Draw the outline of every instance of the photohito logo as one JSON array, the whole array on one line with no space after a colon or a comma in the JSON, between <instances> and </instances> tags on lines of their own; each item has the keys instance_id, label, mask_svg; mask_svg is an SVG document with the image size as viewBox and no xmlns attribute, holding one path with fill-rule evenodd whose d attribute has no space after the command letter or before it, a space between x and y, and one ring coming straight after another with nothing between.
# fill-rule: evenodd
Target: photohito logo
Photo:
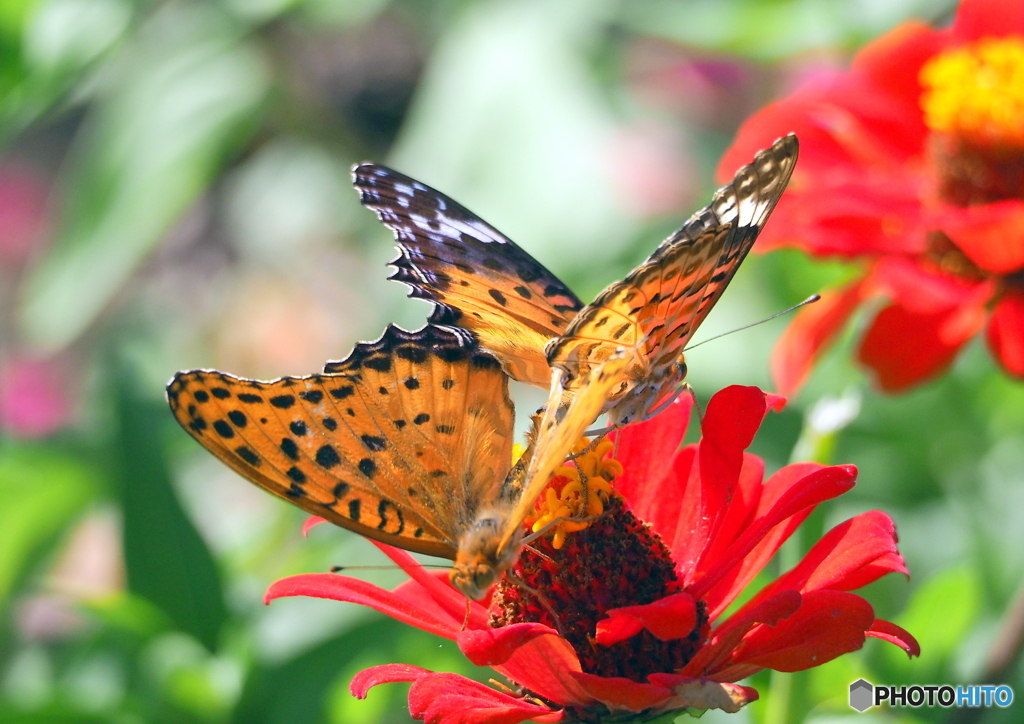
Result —
<instances>
[{"instance_id":1,"label":"photohito logo","mask_svg":"<svg viewBox=\"0 0 1024 724\"><path fill-rule=\"evenodd\" d=\"M1007 685L972 685L968 686L930 685L892 686L874 685L863 679L859 679L849 685L849 705L855 710L862 713L874 706L887 704L891 707L930 707L939 706L945 708L957 707L995 707L1006 708L1012 704L1014 697L1013 689Z\"/></svg>"}]
</instances>

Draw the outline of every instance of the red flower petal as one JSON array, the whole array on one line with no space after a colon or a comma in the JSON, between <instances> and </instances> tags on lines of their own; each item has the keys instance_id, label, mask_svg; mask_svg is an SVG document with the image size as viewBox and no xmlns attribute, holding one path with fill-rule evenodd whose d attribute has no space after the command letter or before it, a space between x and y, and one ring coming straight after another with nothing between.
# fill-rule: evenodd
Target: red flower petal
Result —
<instances>
[{"instance_id":1,"label":"red flower petal","mask_svg":"<svg viewBox=\"0 0 1024 724\"><path fill-rule=\"evenodd\" d=\"M994 274L1008 274L1024 269L1024 201L1009 200L969 207L944 206L935 222L969 258L982 269Z\"/></svg>"},{"instance_id":2,"label":"red flower petal","mask_svg":"<svg viewBox=\"0 0 1024 724\"><path fill-rule=\"evenodd\" d=\"M862 648L865 638L865 632L871 628L875 619L872 607L862 597L846 592L824 590L804 594L799 610L793 615L774 626L760 625L752 629L734 653L729 666L716 673L716 678L728 679L750 675L752 669L768 668L786 672L799 671L825 663L841 655Z\"/></svg>"},{"instance_id":3,"label":"red flower petal","mask_svg":"<svg viewBox=\"0 0 1024 724\"><path fill-rule=\"evenodd\" d=\"M446 577L440 577L425 569L406 551L375 541L369 541L376 546L426 591L429 596L454 620L458 621L460 630L465 621L467 628L476 629L489 628L487 609L490 601L485 600L481 602L469 601L449 583ZM470 616L467 621L467 611Z\"/></svg>"},{"instance_id":4,"label":"red flower petal","mask_svg":"<svg viewBox=\"0 0 1024 724\"><path fill-rule=\"evenodd\" d=\"M492 666L506 663L519 648L540 636L547 635L558 636L557 631L539 623L521 623L501 627L476 630L466 630L459 633L457 637L459 648L468 659L477 666Z\"/></svg>"},{"instance_id":5,"label":"red flower petal","mask_svg":"<svg viewBox=\"0 0 1024 724\"><path fill-rule=\"evenodd\" d=\"M819 356L832 342L867 294L871 286L866 278L862 278L847 286L822 292L820 301L801 309L778 340L772 352L770 363L771 375L776 388L784 394L792 395L802 386Z\"/></svg>"},{"instance_id":6,"label":"red flower petal","mask_svg":"<svg viewBox=\"0 0 1024 724\"><path fill-rule=\"evenodd\" d=\"M737 540L718 559L701 561L703 575L690 585L688 591L696 598L701 599L708 590L728 574L739 564L774 527L788 518L808 508L812 508L824 501L838 496L852 488L855 484L856 467L847 465L827 467L811 473L789 488L766 514L751 523Z\"/></svg>"},{"instance_id":7,"label":"red flower petal","mask_svg":"<svg viewBox=\"0 0 1024 724\"><path fill-rule=\"evenodd\" d=\"M327 520L319 516L309 516L304 522L302 526L302 536L307 537L310 530L320 524L328 522Z\"/></svg>"},{"instance_id":8,"label":"red flower petal","mask_svg":"<svg viewBox=\"0 0 1024 724\"><path fill-rule=\"evenodd\" d=\"M461 627L461 618L457 621L449 616L442 618L411 603L391 592L361 580L335 574L302 574L275 581L267 590L264 601L268 604L279 597L305 596L345 601L367 606L410 625L446 638L454 640Z\"/></svg>"},{"instance_id":9,"label":"red flower petal","mask_svg":"<svg viewBox=\"0 0 1024 724\"><path fill-rule=\"evenodd\" d=\"M703 436L698 446L700 486L700 515L696 517L697 528L687 531L689 545L685 550L675 551L678 566L683 570L693 570L698 559L714 539L724 519L728 502L732 497L738 482L743 463L744 451L751 443L768 409L765 394L757 388L734 385L719 391L709 401L702 423Z\"/></svg>"},{"instance_id":10,"label":"red flower petal","mask_svg":"<svg viewBox=\"0 0 1024 724\"><path fill-rule=\"evenodd\" d=\"M557 704L571 706L589 706L595 701L573 677L573 673L582 671L579 660L573 648L566 640L554 635L542 635L527 642L515 650L512 655L505 663L493 666L495 670L540 696Z\"/></svg>"},{"instance_id":11,"label":"red flower petal","mask_svg":"<svg viewBox=\"0 0 1024 724\"><path fill-rule=\"evenodd\" d=\"M949 311L955 307L973 304L981 307L991 294L990 285L968 281L962 278L936 272L907 257L888 257L877 261L872 270L871 277L876 286L877 292L886 296L915 314L926 314Z\"/></svg>"},{"instance_id":12,"label":"red flower petal","mask_svg":"<svg viewBox=\"0 0 1024 724\"><path fill-rule=\"evenodd\" d=\"M852 65L852 70L870 80L871 86L894 99L903 100L907 105L905 115L920 117L919 97L921 93L921 87L918 79L922 66L949 43L948 33L936 31L922 23L911 21L898 26L862 48L857 54ZM925 131L922 121L921 130L922 136Z\"/></svg>"},{"instance_id":13,"label":"red flower petal","mask_svg":"<svg viewBox=\"0 0 1024 724\"><path fill-rule=\"evenodd\" d=\"M585 689L592 698L608 707L612 712L621 711L638 712L657 707L673 697L673 690L654 684L635 682L625 678L613 677L603 677L580 672L573 674L573 678Z\"/></svg>"},{"instance_id":14,"label":"red flower petal","mask_svg":"<svg viewBox=\"0 0 1024 724\"><path fill-rule=\"evenodd\" d=\"M973 41L987 36L1000 37L1008 35L1024 35L1024 6L1017 0L963 0L960 5L952 28L955 38L964 41Z\"/></svg>"},{"instance_id":15,"label":"red flower petal","mask_svg":"<svg viewBox=\"0 0 1024 724\"><path fill-rule=\"evenodd\" d=\"M663 480L672 473L664 462L673 458L686 435L694 399L688 394L682 394L665 410L654 418L628 426L614 435L617 447L616 457L623 466L624 472L615 482L616 489L629 503L634 514L647 521L652 508L664 503L663 488Z\"/></svg>"},{"instance_id":16,"label":"red flower petal","mask_svg":"<svg viewBox=\"0 0 1024 724\"><path fill-rule=\"evenodd\" d=\"M808 507L773 527L748 555L743 557L742 562L702 597L708 607L709 620L714 621L768 563L781 546L813 511L813 507ZM769 512L783 494L795 485L803 484L808 475L826 467L817 463L795 463L782 468L761 485L761 494L754 517L760 517Z\"/></svg>"},{"instance_id":17,"label":"red flower petal","mask_svg":"<svg viewBox=\"0 0 1024 724\"><path fill-rule=\"evenodd\" d=\"M889 642L900 647L907 653L909 657L920 656L921 652L919 643L910 633L893 623L880 619L876 619L869 630L865 632L867 636L878 638Z\"/></svg>"},{"instance_id":18,"label":"red flower petal","mask_svg":"<svg viewBox=\"0 0 1024 724\"><path fill-rule=\"evenodd\" d=\"M755 625L764 624L775 627L781 621L795 614L801 607L801 596L796 590L787 590L779 592L773 596L754 605L748 605L730 617L714 630L710 639L679 673L688 676L703 677L713 675L717 676L719 670L729 659L740 642Z\"/></svg>"},{"instance_id":19,"label":"red flower petal","mask_svg":"<svg viewBox=\"0 0 1024 724\"><path fill-rule=\"evenodd\" d=\"M396 663L376 666L358 672L351 681L349 686L350 692L355 698L364 699L371 688L380 684L415 681L423 675L433 673L427 670L417 666Z\"/></svg>"},{"instance_id":20,"label":"red flower petal","mask_svg":"<svg viewBox=\"0 0 1024 724\"><path fill-rule=\"evenodd\" d=\"M630 508L636 516L650 524L652 528L672 549L674 558L679 561L674 544L676 537L681 536L684 541L690 542L688 534L690 522L700 515L700 485L699 472L695 463L697 455L697 445L689 445L676 452L669 460L663 475L652 481L644 482L637 502L630 501Z\"/></svg>"},{"instance_id":21,"label":"red flower petal","mask_svg":"<svg viewBox=\"0 0 1024 724\"><path fill-rule=\"evenodd\" d=\"M735 684L687 677L676 674L658 673L649 676L649 680L653 683L671 688L676 696L662 707L666 710L671 710L689 707L700 710L711 709L720 709L728 713L735 713L746 704L758 700L759 694L755 689Z\"/></svg>"},{"instance_id":22,"label":"red flower petal","mask_svg":"<svg viewBox=\"0 0 1024 724\"><path fill-rule=\"evenodd\" d=\"M416 679L409 691L409 712L414 718L423 720L427 724L515 724L529 720L537 722L560 722L564 712L552 710L541 704L529 702L458 675L446 673L429 673Z\"/></svg>"},{"instance_id":23,"label":"red flower petal","mask_svg":"<svg viewBox=\"0 0 1024 724\"><path fill-rule=\"evenodd\" d=\"M890 517L881 511L869 511L836 526L820 539L804 557L798 565L767 586L752 599L753 603L773 595L779 590L792 589L805 593L821 589L849 591L859 588L890 572L909 573L902 558L898 552L895 526Z\"/></svg>"},{"instance_id":24,"label":"red flower petal","mask_svg":"<svg viewBox=\"0 0 1024 724\"><path fill-rule=\"evenodd\" d=\"M756 512L760 504L764 489L764 460L749 453L744 453L739 479L722 514L720 524L712 539L705 546L697 567L702 570L706 562L720 559L724 553L737 539L756 517Z\"/></svg>"},{"instance_id":25,"label":"red flower petal","mask_svg":"<svg viewBox=\"0 0 1024 724\"><path fill-rule=\"evenodd\" d=\"M874 371L877 384L884 392L899 392L939 374L951 365L960 348L972 335L958 334L954 339L944 339L942 333L957 316L958 310L924 314L915 313L898 304L891 304L877 314L862 341L858 354L860 362Z\"/></svg>"},{"instance_id":26,"label":"red flower petal","mask_svg":"<svg viewBox=\"0 0 1024 724\"><path fill-rule=\"evenodd\" d=\"M994 356L1010 374L1024 378L1024 292L1014 290L1005 293L995 306L987 330L987 342Z\"/></svg>"},{"instance_id":27,"label":"red flower petal","mask_svg":"<svg viewBox=\"0 0 1024 724\"><path fill-rule=\"evenodd\" d=\"M602 620L597 623L595 640L599 644L607 646L634 636L645 628L662 641L674 640L688 636L692 631L697 621L696 603L690 595L683 591L666 597L649 604L616 608L607 611L608 618Z\"/></svg>"}]
</instances>

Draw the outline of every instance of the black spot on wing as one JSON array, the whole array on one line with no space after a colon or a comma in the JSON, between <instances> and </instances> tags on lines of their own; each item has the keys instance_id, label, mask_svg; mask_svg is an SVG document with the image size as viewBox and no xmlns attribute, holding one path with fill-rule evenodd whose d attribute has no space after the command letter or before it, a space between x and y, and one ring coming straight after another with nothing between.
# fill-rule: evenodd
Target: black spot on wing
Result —
<instances>
[{"instance_id":1,"label":"black spot on wing","mask_svg":"<svg viewBox=\"0 0 1024 724\"><path fill-rule=\"evenodd\" d=\"M318 449L315 455L315 459L318 464L325 469L329 469L338 465L341 461L337 451L331 445L325 444Z\"/></svg>"},{"instance_id":2,"label":"black spot on wing","mask_svg":"<svg viewBox=\"0 0 1024 724\"><path fill-rule=\"evenodd\" d=\"M299 461L299 449L295 441L290 438L283 438L280 444L280 448L288 457L294 461Z\"/></svg>"},{"instance_id":3,"label":"black spot on wing","mask_svg":"<svg viewBox=\"0 0 1024 724\"><path fill-rule=\"evenodd\" d=\"M254 451L244 445L243 445L236 448L235 449L236 454L251 466L258 466L260 462L259 458Z\"/></svg>"},{"instance_id":4,"label":"black spot on wing","mask_svg":"<svg viewBox=\"0 0 1024 724\"><path fill-rule=\"evenodd\" d=\"M289 409L295 402L295 397L292 395L279 395L274 397L270 398L270 403L274 406L281 409Z\"/></svg>"}]
</instances>

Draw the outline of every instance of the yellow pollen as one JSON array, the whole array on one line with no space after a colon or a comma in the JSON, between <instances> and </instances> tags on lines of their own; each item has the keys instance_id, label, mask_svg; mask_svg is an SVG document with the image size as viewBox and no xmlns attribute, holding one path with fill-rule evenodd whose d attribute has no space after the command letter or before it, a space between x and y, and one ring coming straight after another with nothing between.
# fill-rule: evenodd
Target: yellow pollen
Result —
<instances>
[{"instance_id":1,"label":"yellow pollen","mask_svg":"<svg viewBox=\"0 0 1024 724\"><path fill-rule=\"evenodd\" d=\"M924 90L921 100L925 123L932 130L961 136L966 140L989 145L1024 147L1024 37L1013 36L1002 38L987 38L939 54L923 66L919 78Z\"/></svg>"},{"instance_id":2,"label":"yellow pollen","mask_svg":"<svg viewBox=\"0 0 1024 724\"><path fill-rule=\"evenodd\" d=\"M578 455L572 464L566 463L553 475L543 495L538 501L534 515L528 517L526 522L534 533L560 518L584 518L603 514L607 500L615 493L610 483L623 471L621 464L613 459L602 459L615 446L611 441L603 440L586 453L580 454L591 444L588 439L582 438L574 445L573 452ZM551 543L556 550L562 547L568 534L587 528L591 523L574 520L562 520L553 526L554 530Z\"/></svg>"}]
</instances>

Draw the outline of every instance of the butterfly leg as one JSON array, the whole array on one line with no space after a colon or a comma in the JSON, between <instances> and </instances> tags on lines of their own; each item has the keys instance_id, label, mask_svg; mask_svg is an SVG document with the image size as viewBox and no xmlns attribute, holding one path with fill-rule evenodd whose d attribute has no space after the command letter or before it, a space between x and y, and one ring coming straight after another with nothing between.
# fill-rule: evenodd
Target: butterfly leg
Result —
<instances>
[{"instance_id":1,"label":"butterfly leg","mask_svg":"<svg viewBox=\"0 0 1024 724\"><path fill-rule=\"evenodd\" d=\"M581 518L570 516L565 516L553 519L538 530L523 538L521 542L525 546L542 537L552 528L563 522L588 523L598 520L608 514L608 510L599 514Z\"/></svg>"},{"instance_id":2,"label":"butterfly leg","mask_svg":"<svg viewBox=\"0 0 1024 724\"><path fill-rule=\"evenodd\" d=\"M505 575L508 579L512 583L523 590L535 596L539 602L543 605L551 617L560 636L565 636L560 619L548 599L538 590L531 587L523 581L511 573L511 571L506 571Z\"/></svg>"},{"instance_id":3,"label":"butterfly leg","mask_svg":"<svg viewBox=\"0 0 1024 724\"><path fill-rule=\"evenodd\" d=\"M554 560L536 548L532 546L528 545L524 545L523 548L530 551L534 554L550 563L554 564Z\"/></svg>"}]
</instances>

